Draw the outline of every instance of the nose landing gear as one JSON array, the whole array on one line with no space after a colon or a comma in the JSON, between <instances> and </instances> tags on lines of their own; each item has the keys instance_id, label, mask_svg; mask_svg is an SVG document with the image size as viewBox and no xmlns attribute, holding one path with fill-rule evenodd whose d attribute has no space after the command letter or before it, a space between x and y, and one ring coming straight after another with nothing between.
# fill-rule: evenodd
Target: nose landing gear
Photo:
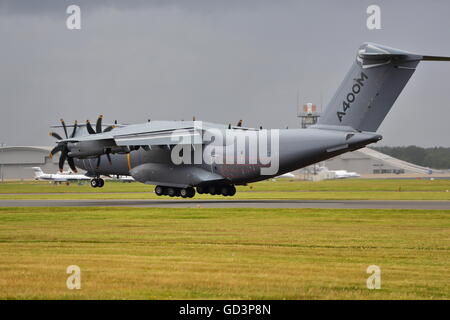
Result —
<instances>
[{"instance_id":1,"label":"nose landing gear","mask_svg":"<svg viewBox=\"0 0 450 320\"><path fill-rule=\"evenodd\" d=\"M95 188L99 187L99 188L103 187L105 182L104 181L102 178L95 178L90 181L90 183L91 187Z\"/></svg>"}]
</instances>

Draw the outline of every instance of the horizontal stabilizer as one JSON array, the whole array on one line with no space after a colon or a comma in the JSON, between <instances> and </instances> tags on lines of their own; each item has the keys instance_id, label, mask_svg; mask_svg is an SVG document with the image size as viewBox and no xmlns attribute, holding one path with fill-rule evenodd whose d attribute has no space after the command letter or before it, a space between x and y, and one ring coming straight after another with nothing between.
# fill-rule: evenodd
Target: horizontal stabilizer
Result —
<instances>
[{"instance_id":1,"label":"horizontal stabilizer","mask_svg":"<svg viewBox=\"0 0 450 320\"><path fill-rule=\"evenodd\" d=\"M425 61L450 61L450 57L438 56L422 56L422 60Z\"/></svg>"}]
</instances>

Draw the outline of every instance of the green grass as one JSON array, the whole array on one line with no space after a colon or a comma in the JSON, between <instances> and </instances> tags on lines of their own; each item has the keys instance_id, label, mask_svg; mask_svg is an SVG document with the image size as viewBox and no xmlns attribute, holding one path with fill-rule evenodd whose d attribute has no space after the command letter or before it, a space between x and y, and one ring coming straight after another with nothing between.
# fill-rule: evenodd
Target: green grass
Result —
<instances>
[{"instance_id":1,"label":"green grass","mask_svg":"<svg viewBox=\"0 0 450 320\"><path fill-rule=\"evenodd\" d=\"M450 299L450 211L400 210L277 209L172 209L142 208L0 208L0 299L79 299L83 298L128 299L409 299ZM382 274L382 290L368 290L366 286L366 268L373 264L380 266ZM81 267L82 290L70 290L66 288L66 267L74 264Z\"/></svg>"},{"instance_id":2,"label":"green grass","mask_svg":"<svg viewBox=\"0 0 450 320\"><path fill-rule=\"evenodd\" d=\"M346 199L361 200L450 200L450 180L371 180L357 179L314 182L279 179L275 181L265 181L238 187L238 191L234 199L281 199L342 200ZM15 182L0 184L0 199L158 199L153 193L153 186L145 185L138 183L120 183L107 181L104 188L93 189L88 185L53 185L46 182L25 182L21 183ZM197 199L213 199L221 196L197 195Z\"/></svg>"}]
</instances>

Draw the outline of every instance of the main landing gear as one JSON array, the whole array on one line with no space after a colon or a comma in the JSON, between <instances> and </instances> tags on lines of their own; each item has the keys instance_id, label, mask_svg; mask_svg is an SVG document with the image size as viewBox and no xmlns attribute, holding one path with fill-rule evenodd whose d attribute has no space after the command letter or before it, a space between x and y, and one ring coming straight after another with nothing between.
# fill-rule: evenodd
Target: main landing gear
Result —
<instances>
[{"instance_id":1,"label":"main landing gear","mask_svg":"<svg viewBox=\"0 0 450 320\"><path fill-rule=\"evenodd\" d=\"M99 188L103 187L105 182L104 181L102 178L95 178L90 181L90 183L91 187L95 188L99 187Z\"/></svg>"},{"instance_id":2,"label":"main landing gear","mask_svg":"<svg viewBox=\"0 0 450 320\"><path fill-rule=\"evenodd\" d=\"M159 186L159 185L155 187L155 194L159 196L167 195L171 197L176 197L180 196L184 198L190 198L194 197L195 193L195 189L192 187L183 188L169 187ZM206 194L228 196L233 196L236 192L236 188L232 185L207 185L203 186L197 186L197 193L202 194Z\"/></svg>"},{"instance_id":3,"label":"main landing gear","mask_svg":"<svg viewBox=\"0 0 450 320\"><path fill-rule=\"evenodd\" d=\"M200 194L221 195L224 196L234 196L236 192L236 190L235 186L231 185L207 185L205 186L198 186L196 191Z\"/></svg>"},{"instance_id":4,"label":"main landing gear","mask_svg":"<svg viewBox=\"0 0 450 320\"><path fill-rule=\"evenodd\" d=\"M180 196L184 198L190 198L194 197L195 193L195 189L193 187L181 188L172 187L156 186L155 189L155 194L159 196L166 195L170 196L171 197Z\"/></svg>"}]
</instances>

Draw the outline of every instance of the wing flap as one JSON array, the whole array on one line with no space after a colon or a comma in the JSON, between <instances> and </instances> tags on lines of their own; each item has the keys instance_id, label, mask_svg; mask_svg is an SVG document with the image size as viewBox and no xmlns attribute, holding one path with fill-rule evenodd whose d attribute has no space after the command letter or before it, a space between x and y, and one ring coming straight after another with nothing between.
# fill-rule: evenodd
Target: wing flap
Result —
<instances>
[{"instance_id":1,"label":"wing flap","mask_svg":"<svg viewBox=\"0 0 450 320\"><path fill-rule=\"evenodd\" d=\"M155 146L162 145L185 144L202 144L202 135L200 130L197 130L193 128L176 129L172 130L165 130L135 133L120 135L115 135L114 138L115 141L118 146L129 146L140 145Z\"/></svg>"}]
</instances>

